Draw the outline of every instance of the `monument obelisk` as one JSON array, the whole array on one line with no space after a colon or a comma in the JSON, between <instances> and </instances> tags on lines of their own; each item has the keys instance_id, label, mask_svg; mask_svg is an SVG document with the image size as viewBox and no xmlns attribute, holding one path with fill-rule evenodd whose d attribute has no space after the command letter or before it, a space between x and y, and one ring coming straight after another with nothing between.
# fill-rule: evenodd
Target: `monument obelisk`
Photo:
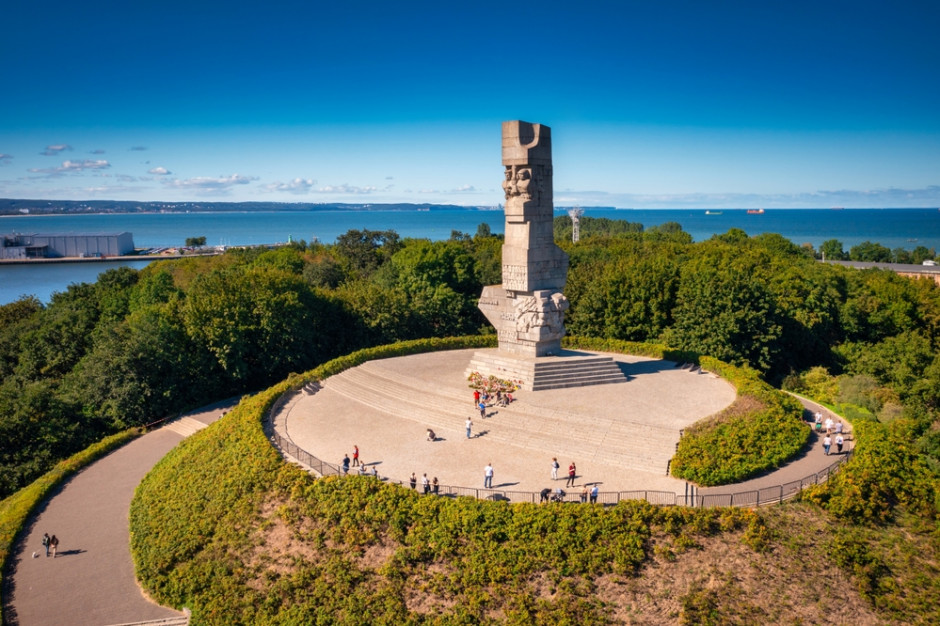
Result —
<instances>
[{"instance_id":1,"label":"monument obelisk","mask_svg":"<svg viewBox=\"0 0 940 626\"><path fill-rule=\"evenodd\" d=\"M478 306L497 331L498 350L477 351L468 370L519 382L523 390L625 381L624 377L610 358L561 350L561 340L565 333L564 314L569 304L562 292L567 279L568 257L554 242L551 131L549 127L516 120L502 123L502 161L505 171L502 186L505 193L505 235L502 251L502 284L484 287Z\"/></svg>"}]
</instances>

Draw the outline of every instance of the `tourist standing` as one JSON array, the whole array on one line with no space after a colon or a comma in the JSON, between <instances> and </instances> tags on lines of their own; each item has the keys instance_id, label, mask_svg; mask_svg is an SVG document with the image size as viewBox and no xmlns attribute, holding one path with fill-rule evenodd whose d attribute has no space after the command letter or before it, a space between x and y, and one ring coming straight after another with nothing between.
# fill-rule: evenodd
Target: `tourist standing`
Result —
<instances>
[{"instance_id":1,"label":"tourist standing","mask_svg":"<svg viewBox=\"0 0 940 626\"><path fill-rule=\"evenodd\" d=\"M413 472L409 480L410 488L414 490L416 487L417 481L416 474Z\"/></svg>"},{"instance_id":2,"label":"tourist standing","mask_svg":"<svg viewBox=\"0 0 940 626\"><path fill-rule=\"evenodd\" d=\"M423 492L426 496L430 491L430 482L425 472L422 477L422 482Z\"/></svg>"},{"instance_id":3,"label":"tourist standing","mask_svg":"<svg viewBox=\"0 0 940 626\"><path fill-rule=\"evenodd\" d=\"M437 477L435 476L432 480L432 491L434 495L438 495L439 493L439 482Z\"/></svg>"},{"instance_id":4,"label":"tourist standing","mask_svg":"<svg viewBox=\"0 0 940 626\"><path fill-rule=\"evenodd\" d=\"M576 467L575 462L572 461L568 469L568 476L566 484L566 487L572 487L575 485L576 471Z\"/></svg>"},{"instance_id":5,"label":"tourist standing","mask_svg":"<svg viewBox=\"0 0 940 626\"><path fill-rule=\"evenodd\" d=\"M557 480L557 473L560 466L558 462L556 457L553 457L551 464L551 476L552 480Z\"/></svg>"},{"instance_id":6,"label":"tourist standing","mask_svg":"<svg viewBox=\"0 0 940 626\"><path fill-rule=\"evenodd\" d=\"M46 558L48 557L50 552L50 537L48 533L44 533L42 540L42 544L45 549Z\"/></svg>"},{"instance_id":7,"label":"tourist standing","mask_svg":"<svg viewBox=\"0 0 940 626\"><path fill-rule=\"evenodd\" d=\"M56 557L57 549L59 544L59 540L56 535L52 535L49 541L49 545L53 559Z\"/></svg>"},{"instance_id":8,"label":"tourist standing","mask_svg":"<svg viewBox=\"0 0 940 626\"><path fill-rule=\"evenodd\" d=\"M481 400L479 404L479 407L481 419L485 419L486 417L486 406L485 402Z\"/></svg>"},{"instance_id":9,"label":"tourist standing","mask_svg":"<svg viewBox=\"0 0 940 626\"><path fill-rule=\"evenodd\" d=\"M492 481L494 473L494 469L489 462L484 469L484 488L488 489L492 489Z\"/></svg>"},{"instance_id":10,"label":"tourist standing","mask_svg":"<svg viewBox=\"0 0 940 626\"><path fill-rule=\"evenodd\" d=\"M594 484L591 489L590 494L590 502L593 504L596 504L599 491L598 485Z\"/></svg>"},{"instance_id":11,"label":"tourist standing","mask_svg":"<svg viewBox=\"0 0 940 626\"><path fill-rule=\"evenodd\" d=\"M835 431L837 435L842 434L844 426L841 420L837 420L835 427Z\"/></svg>"},{"instance_id":12,"label":"tourist standing","mask_svg":"<svg viewBox=\"0 0 940 626\"><path fill-rule=\"evenodd\" d=\"M479 405L481 395L479 390L474 390L473 395L473 404L475 407Z\"/></svg>"},{"instance_id":13,"label":"tourist standing","mask_svg":"<svg viewBox=\"0 0 940 626\"><path fill-rule=\"evenodd\" d=\"M832 442L831 438L828 434L823 440L823 446L825 455L829 456Z\"/></svg>"},{"instance_id":14,"label":"tourist standing","mask_svg":"<svg viewBox=\"0 0 940 626\"><path fill-rule=\"evenodd\" d=\"M583 503L587 503L589 492L587 485L585 484L582 489L580 495L580 502Z\"/></svg>"},{"instance_id":15,"label":"tourist standing","mask_svg":"<svg viewBox=\"0 0 940 626\"><path fill-rule=\"evenodd\" d=\"M471 438L472 425L472 418L468 417L465 424L466 432L466 436L467 438Z\"/></svg>"},{"instance_id":16,"label":"tourist standing","mask_svg":"<svg viewBox=\"0 0 940 626\"><path fill-rule=\"evenodd\" d=\"M359 449L357 445L354 445L354 450L352 460L352 466L354 467L359 466L360 462L359 461Z\"/></svg>"},{"instance_id":17,"label":"tourist standing","mask_svg":"<svg viewBox=\"0 0 940 626\"><path fill-rule=\"evenodd\" d=\"M342 470L344 475L348 474L349 469L350 465L350 460L348 455L344 454L344 457L342 463Z\"/></svg>"}]
</instances>

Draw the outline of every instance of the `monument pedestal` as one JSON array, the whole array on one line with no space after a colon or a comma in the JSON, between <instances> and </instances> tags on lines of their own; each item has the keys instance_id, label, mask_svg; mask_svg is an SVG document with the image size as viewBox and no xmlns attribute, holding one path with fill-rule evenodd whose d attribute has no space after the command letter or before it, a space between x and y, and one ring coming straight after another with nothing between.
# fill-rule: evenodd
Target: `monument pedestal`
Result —
<instances>
[{"instance_id":1,"label":"monument pedestal","mask_svg":"<svg viewBox=\"0 0 940 626\"><path fill-rule=\"evenodd\" d=\"M470 362L466 375L477 372L485 376L493 375L498 378L516 382L522 390L530 391L627 382L627 378L617 363L610 357L582 351L562 350L551 356L528 356L497 349L477 350Z\"/></svg>"}]
</instances>

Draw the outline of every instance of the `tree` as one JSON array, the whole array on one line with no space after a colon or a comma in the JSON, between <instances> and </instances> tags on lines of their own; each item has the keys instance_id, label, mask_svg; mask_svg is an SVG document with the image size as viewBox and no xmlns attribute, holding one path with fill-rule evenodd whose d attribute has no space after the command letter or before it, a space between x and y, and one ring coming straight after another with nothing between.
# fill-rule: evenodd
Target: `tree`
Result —
<instances>
[{"instance_id":1,"label":"tree","mask_svg":"<svg viewBox=\"0 0 940 626\"><path fill-rule=\"evenodd\" d=\"M234 267L214 271L195 280L187 296L183 311L184 324L188 335L211 353L229 378L238 384L255 386L272 381L292 371L303 371L329 357L349 349L348 337L351 325L334 303L318 295L299 277L276 268L258 267Z\"/></svg>"},{"instance_id":2,"label":"tree","mask_svg":"<svg viewBox=\"0 0 940 626\"><path fill-rule=\"evenodd\" d=\"M868 262L891 262L892 259L891 250L880 244L867 241L852 247L849 252L849 257L851 261Z\"/></svg>"},{"instance_id":3,"label":"tree","mask_svg":"<svg viewBox=\"0 0 940 626\"><path fill-rule=\"evenodd\" d=\"M340 258L345 261L350 271L362 277L366 277L370 275L378 268L389 260L403 245L397 233L393 230L375 231L365 230L351 230L339 236L334 248Z\"/></svg>"},{"instance_id":4,"label":"tree","mask_svg":"<svg viewBox=\"0 0 940 626\"><path fill-rule=\"evenodd\" d=\"M836 239L830 239L823 242L820 247L820 253L825 260L846 260L847 256L844 251L842 242Z\"/></svg>"},{"instance_id":5,"label":"tree","mask_svg":"<svg viewBox=\"0 0 940 626\"><path fill-rule=\"evenodd\" d=\"M201 236L199 237L192 237L186 238L185 243L185 247L200 247L206 244L206 236Z\"/></svg>"},{"instance_id":6,"label":"tree","mask_svg":"<svg viewBox=\"0 0 940 626\"><path fill-rule=\"evenodd\" d=\"M701 257L683 266L674 314L675 324L665 335L667 344L713 356L733 364L746 364L765 372L769 370L780 353L779 341L782 333L773 296L752 268L743 263L727 266L716 262L710 255Z\"/></svg>"}]
</instances>

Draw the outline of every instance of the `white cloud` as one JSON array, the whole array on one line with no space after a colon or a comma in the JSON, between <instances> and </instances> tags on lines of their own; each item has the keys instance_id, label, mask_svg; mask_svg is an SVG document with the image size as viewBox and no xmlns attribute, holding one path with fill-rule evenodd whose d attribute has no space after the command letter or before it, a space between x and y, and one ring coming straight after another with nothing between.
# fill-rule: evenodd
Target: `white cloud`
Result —
<instances>
[{"instance_id":1,"label":"white cloud","mask_svg":"<svg viewBox=\"0 0 940 626\"><path fill-rule=\"evenodd\" d=\"M354 195L362 195L374 193L377 189L376 187L372 186L359 187L346 184L321 187L315 190L316 193L351 194Z\"/></svg>"},{"instance_id":2,"label":"white cloud","mask_svg":"<svg viewBox=\"0 0 940 626\"><path fill-rule=\"evenodd\" d=\"M148 173L161 176L169 175L172 173L167 169L163 167L156 167L149 170L148 169Z\"/></svg>"},{"instance_id":3,"label":"white cloud","mask_svg":"<svg viewBox=\"0 0 940 626\"><path fill-rule=\"evenodd\" d=\"M105 169L111 166L107 160L89 160L76 161L67 160L62 163L61 171L80 171L88 169Z\"/></svg>"},{"instance_id":4,"label":"white cloud","mask_svg":"<svg viewBox=\"0 0 940 626\"><path fill-rule=\"evenodd\" d=\"M63 151L71 151L72 147L67 144L57 144L55 145L50 145L45 148L47 149L39 154L49 156L55 156L59 154Z\"/></svg>"},{"instance_id":5,"label":"white cloud","mask_svg":"<svg viewBox=\"0 0 940 626\"><path fill-rule=\"evenodd\" d=\"M67 173L77 173L86 170L103 170L111 167L111 164L105 160L85 160L77 161L65 160L60 167L54 168L31 168L27 170L31 173L39 173L48 175L48 177L57 177Z\"/></svg>"},{"instance_id":6,"label":"white cloud","mask_svg":"<svg viewBox=\"0 0 940 626\"><path fill-rule=\"evenodd\" d=\"M180 180L178 179L163 181L166 186L175 188L186 189L192 189L206 191L226 191L236 185L248 184L253 181L258 180L257 177L243 176L239 174L234 174L230 176L217 178L201 177Z\"/></svg>"},{"instance_id":7,"label":"white cloud","mask_svg":"<svg viewBox=\"0 0 940 626\"><path fill-rule=\"evenodd\" d=\"M291 181L285 183L279 182L269 184L262 186L265 190L274 192L281 191L285 191L294 194L305 194L315 190L316 181L311 179L296 178Z\"/></svg>"}]
</instances>

